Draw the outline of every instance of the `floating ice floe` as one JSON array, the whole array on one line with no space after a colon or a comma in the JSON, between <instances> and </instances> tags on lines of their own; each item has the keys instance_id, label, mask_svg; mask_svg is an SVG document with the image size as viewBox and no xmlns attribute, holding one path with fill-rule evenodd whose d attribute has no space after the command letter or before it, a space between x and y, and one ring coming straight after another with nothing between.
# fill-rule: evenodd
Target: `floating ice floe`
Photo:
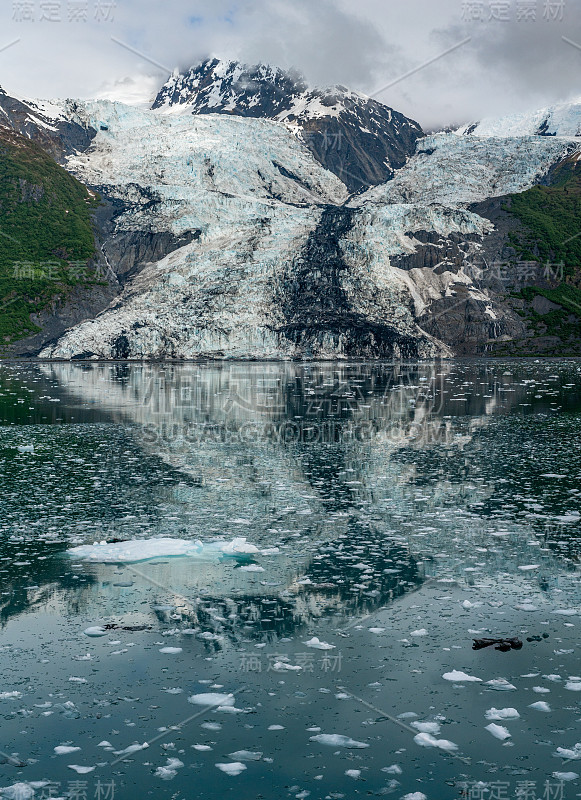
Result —
<instances>
[{"instance_id":1,"label":"floating ice floe","mask_svg":"<svg viewBox=\"0 0 581 800\"><path fill-rule=\"evenodd\" d=\"M87 774L95 770L95 766L91 766L89 767L87 766L73 765L72 764L67 766L79 774Z\"/></svg>"},{"instance_id":2,"label":"floating ice floe","mask_svg":"<svg viewBox=\"0 0 581 800\"><path fill-rule=\"evenodd\" d=\"M13 699L18 699L22 697L22 693L17 691L13 691L9 692L0 692L0 700Z\"/></svg>"},{"instance_id":3,"label":"floating ice floe","mask_svg":"<svg viewBox=\"0 0 581 800\"><path fill-rule=\"evenodd\" d=\"M355 769L349 769L345 771L345 775L354 779L358 779L359 778L361 774L361 770Z\"/></svg>"},{"instance_id":4,"label":"floating ice floe","mask_svg":"<svg viewBox=\"0 0 581 800\"><path fill-rule=\"evenodd\" d=\"M54 750L55 754L60 755L66 755L81 750L81 748L77 746L71 746L61 745L55 747Z\"/></svg>"},{"instance_id":5,"label":"floating ice floe","mask_svg":"<svg viewBox=\"0 0 581 800\"><path fill-rule=\"evenodd\" d=\"M506 727L492 723L484 727L496 738L503 741L511 737L510 733Z\"/></svg>"},{"instance_id":6,"label":"floating ice floe","mask_svg":"<svg viewBox=\"0 0 581 800\"><path fill-rule=\"evenodd\" d=\"M168 758L166 766L161 766L156 769L155 776L163 779L164 780L172 780L177 774L177 769L184 767L184 763L178 758Z\"/></svg>"},{"instance_id":7,"label":"floating ice floe","mask_svg":"<svg viewBox=\"0 0 581 800\"><path fill-rule=\"evenodd\" d=\"M471 676L463 672L456 670L451 671L443 674L442 678L448 681L459 682L480 682L483 680L477 677Z\"/></svg>"},{"instance_id":8,"label":"floating ice floe","mask_svg":"<svg viewBox=\"0 0 581 800\"><path fill-rule=\"evenodd\" d=\"M554 755L561 758L566 759L573 760L577 760L581 759L581 742L575 744L572 749L558 747Z\"/></svg>"},{"instance_id":9,"label":"floating ice floe","mask_svg":"<svg viewBox=\"0 0 581 800\"><path fill-rule=\"evenodd\" d=\"M216 767L220 770L228 775L232 776L236 776L248 768L246 766L243 762L233 762L231 763L216 763Z\"/></svg>"},{"instance_id":10,"label":"floating ice floe","mask_svg":"<svg viewBox=\"0 0 581 800\"><path fill-rule=\"evenodd\" d=\"M540 711L545 712L551 712L551 708L550 708L549 704L543 701L538 701L531 704L527 707Z\"/></svg>"},{"instance_id":11,"label":"floating ice floe","mask_svg":"<svg viewBox=\"0 0 581 800\"><path fill-rule=\"evenodd\" d=\"M566 782L578 779L580 774L573 772L559 772L557 771L552 773L552 777L560 781L566 781Z\"/></svg>"},{"instance_id":12,"label":"floating ice floe","mask_svg":"<svg viewBox=\"0 0 581 800\"><path fill-rule=\"evenodd\" d=\"M233 761L243 762L246 761L259 761L262 757L262 752L255 752L242 750L231 753L228 754L228 757L233 759Z\"/></svg>"},{"instance_id":13,"label":"floating ice floe","mask_svg":"<svg viewBox=\"0 0 581 800\"><path fill-rule=\"evenodd\" d=\"M441 727L439 723L435 722L419 722L415 721L411 722L411 726L417 730L423 733L427 733L435 735L440 733Z\"/></svg>"},{"instance_id":14,"label":"floating ice floe","mask_svg":"<svg viewBox=\"0 0 581 800\"><path fill-rule=\"evenodd\" d=\"M504 678L500 678L487 681L485 685L491 689L497 691L507 691L516 690L516 687Z\"/></svg>"},{"instance_id":15,"label":"floating ice floe","mask_svg":"<svg viewBox=\"0 0 581 800\"><path fill-rule=\"evenodd\" d=\"M73 558L94 563L112 563L139 562L161 557L183 557L196 558L200 560L210 560L220 558L224 556L237 556L258 554L259 550L256 546L251 544L244 538L234 538L231 542L219 541L204 544L198 540L187 540L167 538L137 539L121 542L110 543L103 541L97 543L70 548L67 552Z\"/></svg>"},{"instance_id":16,"label":"floating ice floe","mask_svg":"<svg viewBox=\"0 0 581 800\"><path fill-rule=\"evenodd\" d=\"M333 734L319 734L314 736L310 737L310 741L314 741L324 745L348 748L349 749L359 749L368 748L369 744L355 740L345 735Z\"/></svg>"},{"instance_id":17,"label":"floating ice floe","mask_svg":"<svg viewBox=\"0 0 581 800\"><path fill-rule=\"evenodd\" d=\"M312 637L311 639L303 643L305 646L316 649L322 650L326 650L335 649L336 646L327 643L319 640L318 637Z\"/></svg>"},{"instance_id":18,"label":"floating ice floe","mask_svg":"<svg viewBox=\"0 0 581 800\"><path fill-rule=\"evenodd\" d=\"M565 689L572 691L581 691L581 678L574 676L570 676L569 679L565 685Z\"/></svg>"},{"instance_id":19,"label":"floating ice floe","mask_svg":"<svg viewBox=\"0 0 581 800\"><path fill-rule=\"evenodd\" d=\"M172 647L168 646L166 647L160 648L159 652L163 654L178 654L184 651L183 650L183 649L179 647Z\"/></svg>"},{"instance_id":20,"label":"floating ice floe","mask_svg":"<svg viewBox=\"0 0 581 800\"><path fill-rule=\"evenodd\" d=\"M381 768L381 772L384 772L388 774L398 775L402 775L402 770L400 766L396 764L394 764L387 767Z\"/></svg>"},{"instance_id":21,"label":"floating ice floe","mask_svg":"<svg viewBox=\"0 0 581 800\"><path fill-rule=\"evenodd\" d=\"M35 784L23 782L19 782L8 787L0 788L0 795L3 800L28 800L35 796ZM38 787L39 788L45 783L41 783Z\"/></svg>"},{"instance_id":22,"label":"floating ice floe","mask_svg":"<svg viewBox=\"0 0 581 800\"><path fill-rule=\"evenodd\" d=\"M198 705L222 707L233 706L235 701L233 694L205 693L201 693L188 697L188 702Z\"/></svg>"},{"instance_id":23,"label":"floating ice floe","mask_svg":"<svg viewBox=\"0 0 581 800\"><path fill-rule=\"evenodd\" d=\"M415 792L409 793L407 794L402 797L402 800L427 800L427 796L423 793L418 791L419 792Z\"/></svg>"},{"instance_id":24,"label":"floating ice floe","mask_svg":"<svg viewBox=\"0 0 581 800\"><path fill-rule=\"evenodd\" d=\"M107 635L108 631L102 626L91 626L84 630L84 634L89 637L95 638Z\"/></svg>"},{"instance_id":25,"label":"floating ice floe","mask_svg":"<svg viewBox=\"0 0 581 800\"><path fill-rule=\"evenodd\" d=\"M519 713L516 709L512 708L497 709L493 707L485 712L485 716L487 720L505 720L516 719L520 717Z\"/></svg>"},{"instance_id":26,"label":"floating ice floe","mask_svg":"<svg viewBox=\"0 0 581 800\"><path fill-rule=\"evenodd\" d=\"M148 748L149 744L145 741L143 744L135 743L122 750L114 751L115 755L128 755Z\"/></svg>"},{"instance_id":27,"label":"floating ice floe","mask_svg":"<svg viewBox=\"0 0 581 800\"><path fill-rule=\"evenodd\" d=\"M409 635L413 637L422 637L428 635L428 631L425 629L417 629L419 630L412 631Z\"/></svg>"},{"instance_id":28,"label":"floating ice floe","mask_svg":"<svg viewBox=\"0 0 581 800\"><path fill-rule=\"evenodd\" d=\"M414 741L420 746L425 747L435 747L450 752L456 751L458 747L456 744L448 740L442 739L437 739L430 734L425 732L423 733L419 733L414 737Z\"/></svg>"}]
</instances>

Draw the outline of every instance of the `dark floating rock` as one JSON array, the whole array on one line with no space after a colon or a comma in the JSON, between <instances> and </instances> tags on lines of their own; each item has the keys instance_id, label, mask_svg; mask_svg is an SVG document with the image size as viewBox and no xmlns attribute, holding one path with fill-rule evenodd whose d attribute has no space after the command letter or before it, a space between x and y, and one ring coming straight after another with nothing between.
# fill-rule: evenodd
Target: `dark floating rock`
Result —
<instances>
[{"instance_id":1,"label":"dark floating rock","mask_svg":"<svg viewBox=\"0 0 581 800\"><path fill-rule=\"evenodd\" d=\"M527 641L530 642L540 642L544 639L548 639L550 634L544 633L543 632L542 636L536 635L530 636L532 637L527 637Z\"/></svg>"},{"instance_id":2,"label":"dark floating rock","mask_svg":"<svg viewBox=\"0 0 581 800\"><path fill-rule=\"evenodd\" d=\"M147 625L125 626L121 626L113 623L109 623L102 626L104 630L120 630L132 632L136 632L148 630L152 630L152 626Z\"/></svg>"},{"instance_id":3,"label":"dark floating rock","mask_svg":"<svg viewBox=\"0 0 581 800\"><path fill-rule=\"evenodd\" d=\"M495 645L494 649L502 652L506 652L512 649L515 650L520 650L523 646L523 642L514 636L513 638L486 638L474 639L472 649L474 650L478 650Z\"/></svg>"}]
</instances>

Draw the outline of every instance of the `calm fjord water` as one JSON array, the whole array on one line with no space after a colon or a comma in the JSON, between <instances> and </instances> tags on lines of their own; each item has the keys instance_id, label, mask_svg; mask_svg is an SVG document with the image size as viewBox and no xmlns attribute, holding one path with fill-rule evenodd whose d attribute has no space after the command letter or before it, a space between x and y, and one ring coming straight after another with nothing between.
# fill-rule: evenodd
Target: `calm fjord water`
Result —
<instances>
[{"instance_id":1,"label":"calm fjord water","mask_svg":"<svg viewBox=\"0 0 581 800\"><path fill-rule=\"evenodd\" d=\"M543 360L406 364L7 364L0 366L0 555L1 675L0 797L193 798L325 798L422 795L434 800L472 796L486 782L490 797L577 797L581 792L579 627L580 623L581 362ZM156 558L132 563L92 563L66 552L77 545L157 537L212 542L245 538L258 552L227 556L168 557L160 545ZM473 637L517 636L524 642L520 651L472 650ZM115 626L94 637L85 630L106 625Z\"/></svg>"}]
</instances>

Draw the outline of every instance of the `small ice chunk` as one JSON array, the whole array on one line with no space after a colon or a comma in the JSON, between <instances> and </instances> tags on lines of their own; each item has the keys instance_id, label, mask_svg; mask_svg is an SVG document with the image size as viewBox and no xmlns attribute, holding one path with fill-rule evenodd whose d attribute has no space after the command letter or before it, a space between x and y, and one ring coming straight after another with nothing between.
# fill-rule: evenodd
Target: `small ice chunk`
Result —
<instances>
[{"instance_id":1,"label":"small ice chunk","mask_svg":"<svg viewBox=\"0 0 581 800\"><path fill-rule=\"evenodd\" d=\"M349 769L345 771L345 775L354 779L358 779L359 778L361 774L361 770L355 769Z\"/></svg>"},{"instance_id":2,"label":"small ice chunk","mask_svg":"<svg viewBox=\"0 0 581 800\"><path fill-rule=\"evenodd\" d=\"M84 635L94 638L103 636L107 635L108 631L104 627L100 626L92 626L84 630Z\"/></svg>"},{"instance_id":3,"label":"small ice chunk","mask_svg":"<svg viewBox=\"0 0 581 800\"><path fill-rule=\"evenodd\" d=\"M240 750L228 754L228 757L233 759L235 761L258 761L262 758L263 752L255 752L244 750Z\"/></svg>"},{"instance_id":4,"label":"small ice chunk","mask_svg":"<svg viewBox=\"0 0 581 800\"><path fill-rule=\"evenodd\" d=\"M415 637L422 637L428 635L428 631L426 629L422 628L422 629L415 630L410 633L410 636Z\"/></svg>"},{"instance_id":5,"label":"small ice chunk","mask_svg":"<svg viewBox=\"0 0 581 800\"><path fill-rule=\"evenodd\" d=\"M386 629L381 627L370 627L368 630L371 632L375 634L379 634L385 632Z\"/></svg>"},{"instance_id":6,"label":"small ice chunk","mask_svg":"<svg viewBox=\"0 0 581 800\"><path fill-rule=\"evenodd\" d=\"M179 759L174 757L167 759L167 763L165 766L161 766L156 769L155 776L163 779L164 780L172 780L177 774L177 770L184 767L184 763Z\"/></svg>"},{"instance_id":7,"label":"small ice chunk","mask_svg":"<svg viewBox=\"0 0 581 800\"><path fill-rule=\"evenodd\" d=\"M23 782L19 782L9 787L0 788L0 794L3 800L29 800L35 796L35 790L31 784Z\"/></svg>"},{"instance_id":8,"label":"small ice chunk","mask_svg":"<svg viewBox=\"0 0 581 800\"><path fill-rule=\"evenodd\" d=\"M402 797L402 800L427 800L427 796L423 793L418 791L419 792L415 792L409 793Z\"/></svg>"},{"instance_id":9,"label":"small ice chunk","mask_svg":"<svg viewBox=\"0 0 581 800\"><path fill-rule=\"evenodd\" d=\"M547 688L542 686L534 686L533 688L532 686L532 691L536 693L550 693L550 689Z\"/></svg>"},{"instance_id":10,"label":"small ice chunk","mask_svg":"<svg viewBox=\"0 0 581 800\"><path fill-rule=\"evenodd\" d=\"M487 681L485 685L496 691L507 691L516 690L516 687L504 678L499 678Z\"/></svg>"},{"instance_id":11,"label":"small ice chunk","mask_svg":"<svg viewBox=\"0 0 581 800\"><path fill-rule=\"evenodd\" d=\"M249 572L263 572L265 571L263 567L257 564L247 564L249 565L244 565L240 567L240 571Z\"/></svg>"},{"instance_id":12,"label":"small ice chunk","mask_svg":"<svg viewBox=\"0 0 581 800\"><path fill-rule=\"evenodd\" d=\"M68 765L69 768L73 770L79 774L87 774L95 770L95 766L87 767L88 766L72 765Z\"/></svg>"},{"instance_id":13,"label":"small ice chunk","mask_svg":"<svg viewBox=\"0 0 581 800\"><path fill-rule=\"evenodd\" d=\"M211 746L207 745L199 744L194 744L196 745L192 745L192 748L198 751L203 752L211 751L213 749Z\"/></svg>"},{"instance_id":14,"label":"small ice chunk","mask_svg":"<svg viewBox=\"0 0 581 800\"><path fill-rule=\"evenodd\" d=\"M551 708L550 708L549 704L543 701L538 701L531 704L527 707L540 711L545 712L551 712Z\"/></svg>"},{"instance_id":15,"label":"small ice chunk","mask_svg":"<svg viewBox=\"0 0 581 800\"><path fill-rule=\"evenodd\" d=\"M211 706L233 706L235 701L233 694L205 693L188 696L188 702L198 705Z\"/></svg>"},{"instance_id":16,"label":"small ice chunk","mask_svg":"<svg viewBox=\"0 0 581 800\"><path fill-rule=\"evenodd\" d=\"M456 670L451 671L443 674L442 678L448 681L459 682L482 682L482 679L472 676L466 674L466 673Z\"/></svg>"},{"instance_id":17,"label":"small ice chunk","mask_svg":"<svg viewBox=\"0 0 581 800\"><path fill-rule=\"evenodd\" d=\"M368 748L369 744L358 741L344 735L334 734L320 734L310 737L310 741L314 741L326 745L338 747L343 747L351 749L359 749Z\"/></svg>"},{"instance_id":18,"label":"small ice chunk","mask_svg":"<svg viewBox=\"0 0 581 800\"><path fill-rule=\"evenodd\" d=\"M410 725L419 731L425 733L433 734L435 735L440 733L441 727L439 723L433 722L420 722L414 721Z\"/></svg>"},{"instance_id":19,"label":"small ice chunk","mask_svg":"<svg viewBox=\"0 0 581 800\"><path fill-rule=\"evenodd\" d=\"M241 762L233 762L229 763L216 763L216 767L223 772L231 776L237 776L242 772L247 769L246 765Z\"/></svg>"},{"instance_id":20,"label":"small ice chunk","mask_svg":"<svg viewBox=\"0 0 581 800\"><path fill-rule=\"evenodd\" d=\"M515 709L510 707L501 709L497 709L493 707L485 712L485 716L487 720L505 720L516 719L520 717L519 712Z\"/></svg>"},{"instance_id":21,"label":"small ice chunk","mask_svg":"<svg viewBox=\"0 0 581 800\"><path fill-rule=\"evenodd\" d=\"M530 571L538 569L541 566L538 564L532 564L530 565L523 565L518 567L519 570L524 571Z\"/></svg>"},{"instance_id":22,"label":"small ice chunk","mask_svg":"<svg viewBox=\"0 0 581 800\"><path fill-rule=\"evenodd\" d=\"M0 692L0 700L13 699L18 699L22 697L22 693L17 691L10 691L6 692Z\"/></svg>"},{"instance_id":23,"label":"small ice chunk","mask_svg":"<svg viewBox=\"0 0 581 800\"><path fill-rule=\"evenodd\" d=\"M286 727L281 725L275 724L268 726L268 730L272 731L279 730L284 730L285 728Z\"/></svg>"},{"instance_id":24,"label":"small ice chunk","mask_svg":"<svg viewBox=\"0 0 581 800\"><path fill-rule=\"evenodd\" d=\"M562 758L572 760L577 760L581 759L581 743L576 743L572 749L558 747L556 751L555 755Z\"/></svg>"},{"instance_id":25,"label":"small ice chunk","mask_svg":"<svg viewBox=\"0 0 581 800\"><path fill-rule=\"evenodd\" d=\"M60 755L66 755L81 750L81 748L77 746L71 746L61 745L55 747L54 750L55 754Z\"/></svg>"},{"instance_id":26,"label":"small ice chunk","mask_svg":"<svg viewBox=\"0 0 581 800\"><path fill-rule=\"evenodd\" d=\"M556 779L560 781L566 781L566 782L575 780L579 778L579 774L574 772L559 772L557 771L552 773L552 776Z\"/></svg>"},{"instance_id":27,"label":"small ice chunk","mask_svg":"<svg viewBox=\"0 0 581 800\"><path fill-rule=\"evenodd\" d=\"M387 774L400 775L402 774L402 770L400 766L396 764L394 764L387 767L381 768L381 771L387 773Z\"/></svg>"},{"instance_id":28,"label":"small ice chunk","mask_svg":"<svg viewBox=\"0 0 581 800\"><path fill-rule=\"evenodd\" d=\"M159 652L165 654L178 654L184 651L183 650L183 649L179 647L172 647L168 646L160 649Z\"/></svg>"},{"instance_id":29,"label":"small ice chunk","mask_svg":"<svg viewBox=\"0 0 581 800\"><path fill-rule=\"evenodd\" d=\"M565 689L572 691L581 691L581 681L579 681L569 680L565 685Z\"/></svg>"},{"instance_id":30,"label":"small ice chunk","mask_svg":"<svg viewBox=\"0 0 581 800\"><path fill-rule=\"evenodd\" d=\"M322 641L320 641L318 637L312 637L311 639L303 643L308 647L321 650L326 650L335 649L336 646L327 643Z\"/></svg>"},{"instance_id":31,"label":"small ice chunk","mask_svg":"<svg viewBox=\"0 0 581 800\"><path fill-rule=\"evenodd\" d=\"M484 728L489 731L494 737L500 740L505 740L512 737L510 733L506 727L492 723Z\"/></svg>"}]
</instances>

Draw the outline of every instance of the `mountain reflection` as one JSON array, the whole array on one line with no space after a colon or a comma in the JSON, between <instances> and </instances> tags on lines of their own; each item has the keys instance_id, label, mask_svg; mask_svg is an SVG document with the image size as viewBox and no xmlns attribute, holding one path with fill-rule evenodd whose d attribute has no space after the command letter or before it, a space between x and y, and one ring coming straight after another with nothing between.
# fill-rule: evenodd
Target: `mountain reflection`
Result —
<instances>
[{"instance_id":1,"label":"mountain reflection","mask_svg":"<svg viewBox=\"0 0 581 800\"><path fill-rule=\"evenodd\" d=\"M94 603L96 591L112 615L151 623L151 615L131 611L131 593L117 591L114 577L118 569L109 565L87 565L76 578L71 563L62 559L69 542L170 535L182 539L244 536L261 548L278 546L280 554L269 559L263 575L245 573L237 568L190 569L186 560L140 566L140 576L132 576L132 593L163 601L162 589L152 598L148 576L174 593L197 599L179 611L191 626L236 639L241 636L285 636L323 615L367 614L424 581L427 563L451 546L449 543L462 525L466 537L475 536L474 520L494 524L499 491L510 476L499 462L483 472L483 448L492 420L549 417L557 406L561 410L579 410L581 402L576 364L566 363L270 364L219 363L219 364L56 363L2 368L0 372L0 411L5 424L2 445L4 464L1 620L45 604L57 594L71 614ZM544 537L547 548L575 557L568 529L559 526ZM34 438L38 453L14 457L14 442ZM532 515L526 520L531 529L547 523Z\"/></svg>"}]
</instances>

